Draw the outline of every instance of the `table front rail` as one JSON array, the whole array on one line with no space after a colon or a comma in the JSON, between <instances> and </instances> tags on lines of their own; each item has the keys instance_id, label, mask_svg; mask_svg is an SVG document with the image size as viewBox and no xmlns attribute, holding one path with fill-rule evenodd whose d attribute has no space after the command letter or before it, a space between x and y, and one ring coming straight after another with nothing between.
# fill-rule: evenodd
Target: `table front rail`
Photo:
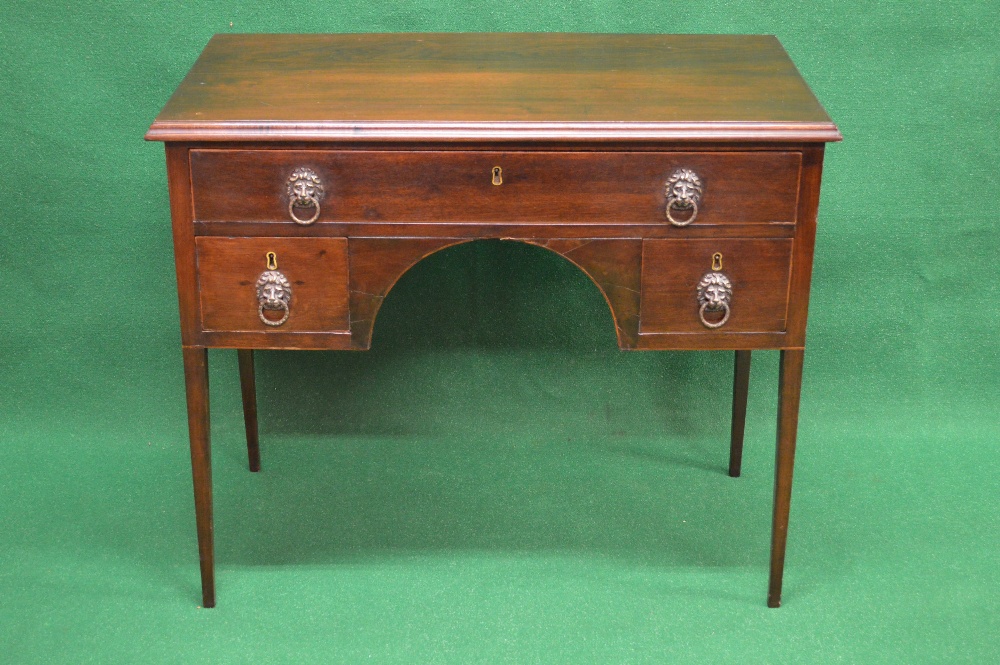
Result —
<instances>
[{"instance_id":1,"label":"table front rail","mask_svg":"<svg viewBox=\"0 0 1000 665\"><path fill-rule=\"evenodd\" d=\"M748 172L732 166L741 155L753 155L757 164L789 164L787 155L795 154L796 187L782 195L794 201L794 212L781 222L749 217L736 224L719 212L735 204L725 203L689 226L679 227L662 220L634 222L519 219L504 221L321 221L305 226L283 219L196 219L196 202L199 198L198 181L207 179L203 164L200 178L192 175L192 155L254 155L254 150L208 150L201 145L169 144L167 148L183 342L187 345L224 348L367 349L371 345L378 309L397 280L424 257L450 246L482 238L498 238L543 246L575 264L593 281L608 303L618 344L622 349L803 349L823 145L805 146L799 151L753 152L744 147L730 154L711 147L745 189ZM275 252L283 270L292 270L293 312L281 327L258 322L254 284L267 267L266 253ZM697 277L714 271L712 254L721 254L722 270L732 284L732 318L720 330L703 327L698 323ZM604 173L597 164L603 156L620 166L628 153L593 151L585 155L591 173ZM264 173L281 163L282 150L268 147ZM345 243L340 258L315 248L331 241ZM327 256L318 262L295 257L312 243L317 246L307 251ZM516 153L469 151L490 158ZM649 152L642 164L662 158L663 152ZM372 159L372 151L359 151L353 158ZM224 246L228 254L221 258L209 249ZM461 153L454 154L449 164L463 164ZM404 159L420 159L418 152L408 151ZM544 153L546 159L558 160L560 153ZM223 180L207 178L217 188ZM431 149L423 157L443 154ZM537 197L544 190L527 188ZM463 180L455 187L472 187ZM312 301L322 293L323 304ZM339 155L325 149L322 156ZM333 296L339 288L346 296Z\"/></svg>"}]
</instances>

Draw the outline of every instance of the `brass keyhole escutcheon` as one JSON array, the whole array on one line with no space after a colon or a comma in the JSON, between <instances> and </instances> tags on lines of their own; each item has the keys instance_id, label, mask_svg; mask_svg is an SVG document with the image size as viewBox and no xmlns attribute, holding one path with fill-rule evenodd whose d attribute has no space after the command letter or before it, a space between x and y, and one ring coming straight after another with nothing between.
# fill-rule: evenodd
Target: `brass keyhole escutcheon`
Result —
<instances>
[{"instance_id":1,"label":"brass keyhole escutcheon","mask_svg":"<svg viewBox=\"0 0 1000 665\"><path fill-rule=\"evenodd\" d=\"M728 322L731 313L733 290L733 285L728 276L721 272L723 265L723 256L721 252L717 252L712 255L712 271L704 274L697 288L697 300L700 306L698 311L699 317L704 326L710 329L716 329L722 327ZM721 319L717 316L721 311ZM705 316L710 312L712 316Z\"/></svg>"},{"instance_id":2,"label":"brass keyhole escutcheon","mask_svg":"<svg viewBox=\"0 0 1000 665\"><path fill-rule=\"evenodd\" d=\"M502 169L499 165L492 168L492 185L497 186L502 185Z\"/></svg>"},{"instance_id":3,"label":"brass keyhole escutcheon","mask_svg":"<svg viewBox=\"0 0 1000 665\"><path fill-rule=\"evenodd\" d=\"M275 327L281 326L288 320L290 313L290 302L292 295L292 285L285 275L277 270L278 266L276 251L269 251L265 253L266 265L266 271L260 274L255 286L258 303L258 315L261 322L266 326ZM280 319L274 319L265 315L266 311L271 312L278 311L282 313Z\"/></svg>"}]
</instances>

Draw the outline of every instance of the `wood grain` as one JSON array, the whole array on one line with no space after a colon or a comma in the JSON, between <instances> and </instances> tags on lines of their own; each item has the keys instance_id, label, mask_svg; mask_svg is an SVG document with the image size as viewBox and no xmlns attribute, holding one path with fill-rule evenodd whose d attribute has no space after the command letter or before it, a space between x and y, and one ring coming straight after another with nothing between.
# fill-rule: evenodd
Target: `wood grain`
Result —
<instances>
[{"instance_id":1,"label":"wood grain","mask_svg":"<svg viewBox=\"0 0 1000 665\"><path fill-rule=\"evenodd\" d=\"M610 35L588 34L419 34L261 35L221 34L214 36L146 135L149 140L399 140L486 140L551 139L666 140L670 139L804 141L840 140L840 135L774 36L740 35Z\"/></svg>"}]
</instances>

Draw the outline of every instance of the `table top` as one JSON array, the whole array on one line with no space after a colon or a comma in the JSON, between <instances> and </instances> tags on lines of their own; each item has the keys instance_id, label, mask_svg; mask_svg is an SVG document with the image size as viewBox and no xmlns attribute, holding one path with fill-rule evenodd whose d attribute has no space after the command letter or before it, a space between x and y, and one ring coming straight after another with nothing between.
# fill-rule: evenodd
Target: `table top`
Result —
<instances>
[{"instance_id":1,"label":"table top","mask_svg":"<svg viewBox=\"0 0 1000 665\"><path fill-rule=\"evenodd\" d=\"M409 34L222 34L214 36L149 130L146 139L163 141L358 140L689 140L818 142L841 140L840 134L775 37L751 35L633 35L545 33L413 33Z\"/></svg>"}]
</instances>

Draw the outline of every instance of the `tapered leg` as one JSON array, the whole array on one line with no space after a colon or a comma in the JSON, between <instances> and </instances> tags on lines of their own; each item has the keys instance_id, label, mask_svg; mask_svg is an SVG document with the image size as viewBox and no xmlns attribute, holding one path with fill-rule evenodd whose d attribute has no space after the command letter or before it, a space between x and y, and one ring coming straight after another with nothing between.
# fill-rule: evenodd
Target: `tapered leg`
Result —
<instances>
[{"instance_id":1,"label":"tapered leg","mask_svg":"<svg viewBox=\"0 0 1000 665\"><path fill-rule=\"evenodd\" d=\"M735 351L734 380L731 431L731 443L729 467L729 475L734 478L740 476L741 468L748 394L749 377L751 364L751 351L747 350Z\"/></svg>"},{"instance_id":2,"label":"tapered leg","mask_svg":"<svg viewBox=\"0 0 1000 665\"><path fill-rule=\"evenodd\" d=\"M788 524L798 417L804 355L804 350L782 350L780 364L776 464L772 538L768 606L774 608L780 606L783 573Z\"/></svg>"},{"instance_id":3,"label":"tapered leg","mask_svg":"<svg viewBox=\"0 0 1000 665\"><path fill-rule=\"evenodd\" d=\"M238 358L244 417L250 472L256 472L260 470L260 458L258 432L256 395L253 351L248 349L239 349Z\"/></svg>"},{"instance_id":4,"label":"tapered leg","mask_svg":"<svg viewBox=\"0 0 1000 665\"><path fill-rule=\"evenodd\" d=\"M203 348L184 347L183 352L193 479L202 585L203 607L210 608L215 606L213 529L210 440L207 350Z\"/></svg>"}]
</instances>

